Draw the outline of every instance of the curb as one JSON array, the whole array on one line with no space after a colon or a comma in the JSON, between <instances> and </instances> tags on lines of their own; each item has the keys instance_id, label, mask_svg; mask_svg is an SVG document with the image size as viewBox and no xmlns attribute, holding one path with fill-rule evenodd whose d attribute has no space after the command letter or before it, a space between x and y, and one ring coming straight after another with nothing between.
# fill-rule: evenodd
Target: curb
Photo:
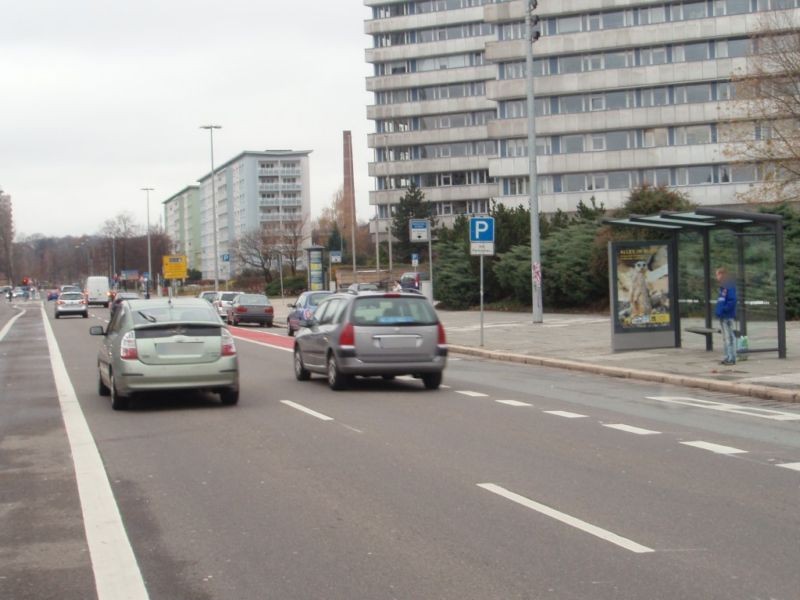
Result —
<instances>
[{"instance_id":1,"label":"curb","mask_svg":"<svg viewBox=\"0 0 800 600\"><path fill-rule=\"evenodd\" d=\"M777 401L800 403L800 390L790 390L754 384L729 382L660 372L630 369L586 363L572 360L551 358L497 351L486 350L468 346L448 345L449 349L454 353L507 362L563 369L613 377L674 385Z\"/></svg>"}]
</instances>

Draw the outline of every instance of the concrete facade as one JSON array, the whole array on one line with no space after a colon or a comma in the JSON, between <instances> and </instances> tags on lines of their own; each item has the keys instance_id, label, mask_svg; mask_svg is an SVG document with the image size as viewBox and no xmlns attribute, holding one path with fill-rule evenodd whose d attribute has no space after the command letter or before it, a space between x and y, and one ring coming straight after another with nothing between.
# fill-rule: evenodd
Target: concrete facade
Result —
<instances>
[{"instance_id":1,"label":"concrete facade","mask_svg":"<svg viewBox=\"0 0 800 600\"><path fill-rule=\"evenodd\" d=\"M762 174L756 166L735 163L736 135L758 139L759 129L752 123L735 131L728 123L735 115L733 77L744 69L753 50L752 36L766 11L780 10L800 23L800 0L723 0L668 2L633 0L566 0L539 3L541 38L534 44L538 180L542 212L574 211L578 203L594 199L612 209L626 201L630 188L642 183L663 184L687 192L691 200L702 205L736 203L738 193L753 189ZM368 138L375 155L369 171L377 182L369 197L383 219L411 181L418 183L446 223L453 215L485 212L489 198L512 205L528 203L526 126L524 13L528 0L436 0L416 1L364 0L374 13L365 26L374 44L365 54L375 73L366 82L376 101L366 110L377 131Z\"/></svg>"},{"instance_id":2,"label":"concrete facade","mask_svg":"<svg viewBox=\"0 0 800 600\"><path fill-rule=\"evenodd\" d=\"M311 151L267 150L263 151L245 151L215 168L216 204L220 279L226 280L240 272L242 267L236 261L236 248L239 237L255 230L271 229L279 232L290 223L302 222L305 240L310 240L310 173L309 156ZM200 267L204 279L214 279L212 184L211 172L199 179L199 215L201 258Z\"/></svg>"},{"instance_id":3,"label":"concrete facade","mask_svg":"<svg viewBox=\"0 0 800 600\"><path fill-rule=\"evenodd\" d=\"M172 252L176 254L184 254L187 258L188 268L200 270L202 265L201 222L201 210L199 190L199 185L190 185L163 202L164 208L164 220L166 232L172 242Z\"/></svg>"}]
</instances>

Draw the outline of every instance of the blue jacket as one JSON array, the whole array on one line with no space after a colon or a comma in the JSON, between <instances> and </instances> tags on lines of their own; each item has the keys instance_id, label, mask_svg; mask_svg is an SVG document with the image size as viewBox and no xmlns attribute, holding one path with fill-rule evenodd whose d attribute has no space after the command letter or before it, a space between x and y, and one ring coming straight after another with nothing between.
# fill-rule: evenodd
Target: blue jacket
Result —
<instances>
[{"instance_id":1,"label":"blue jacket","mask_svg":"<svg viewBox=\"0 0 800 600\"><path fill-rule=\"evenodd\" d=\"M720 319L736 319L736 314L737 297L734 283L725 283L720 287L715 312L716 317Z\"/></svg>"}]
</instances>

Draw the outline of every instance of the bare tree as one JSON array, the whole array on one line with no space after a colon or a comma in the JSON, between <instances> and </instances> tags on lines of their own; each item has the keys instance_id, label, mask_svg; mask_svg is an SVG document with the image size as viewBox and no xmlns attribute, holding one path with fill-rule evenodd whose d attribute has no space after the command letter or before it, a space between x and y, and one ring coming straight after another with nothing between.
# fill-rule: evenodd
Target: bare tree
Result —
<instances>
[{"instance_id":1,"label":"bare tree","mask_svg":"<svg viewBox=\"0 0 800 600\"><path fill-rule=\"evenodd\" d=\"M10 197L4 194L0 188L0 272L4 272L10 283L14 284L13 251L14 232L13 221L13 216Z\"/></svg>"},{"instance_id":2,"label":"bare tree","mask_svg":"<svg viewBox=\"0 0 800 600\"><path fill-rule=\"evenodd\" d=\"M129 268L128 261L128 249L130 240L138 235L141 229L130 212L121 212L111 219L106 220L101 228L101 234L105 237L112 238L114 244L120 243L115 250L117 254L117 265L119 270Z\"/></svg>"},{"instance_id":3,"label":"bare tree","mask_svg":"<svg viewBox=\"0 0 800 600\"><path fill-rule=\"evenodd\" d=\"M265 235L289 265L292 276L296 275L298 265L303 256L304 246L308 236L307 230L308 222L308 217L299 217L297 219L284 220L281 224L276 224L271 228L265 230Z\"/></svg>"},{"instance_id":4,"label":"bare tree","mask_svg":"<svg viewBox=\"0 0 800 600\"><path fill-rule=\"evenodd\" d=\"M276 240L261 229L255 229L240 236L235 242L235 255L238 262L256 271L263 277L265 288L272 280L272 270L277 257L278 251Z\"/></svg>"},{"instance_id":5,"label":"bare tree","mask_svg":"<svg viewBox=\"0 0 800 600\"><path fill-rule=\"evenodd\" d=\"M726 156L744 165L759 165L763 185L756 187L744 197L749 200L772 201L797 200L800 195L800 28L789 12L771 11L762 16L758 30L751 40L752 55L748 58L746 71L734 77L735 100L730 103L730 120L720 129L720 141L727 142L724 152Z\"/></svg>"}]
</instances>

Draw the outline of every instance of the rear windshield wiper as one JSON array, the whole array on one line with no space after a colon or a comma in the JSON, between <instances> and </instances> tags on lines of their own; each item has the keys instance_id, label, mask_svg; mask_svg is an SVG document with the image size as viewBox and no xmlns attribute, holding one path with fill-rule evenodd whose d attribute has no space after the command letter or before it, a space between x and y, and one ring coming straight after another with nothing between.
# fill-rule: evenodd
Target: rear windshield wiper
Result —
<instances>
[{"instance_id":1,"label":"rear windshield wiper","mask_svg":"<svg viewBox=\"0 0 800 600\"><path fill-rule=\"evenodd\" d=\"M141 311L137 311L137 315L138 314L143 318L148 321L148 322L153 323L157 322L157 319L151 315L144 312L140 310Z\"/></svg>"}]
</instances>

